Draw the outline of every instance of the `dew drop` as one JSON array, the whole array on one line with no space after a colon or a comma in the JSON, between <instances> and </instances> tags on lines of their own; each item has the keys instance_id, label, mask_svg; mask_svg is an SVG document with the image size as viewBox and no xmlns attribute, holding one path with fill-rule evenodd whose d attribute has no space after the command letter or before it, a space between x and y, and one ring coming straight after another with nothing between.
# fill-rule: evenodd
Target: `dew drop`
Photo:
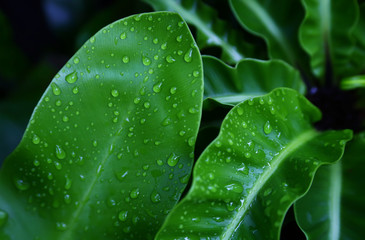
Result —
<instances>
[{"instance_id":1,"label":"dew drop","mask_svg":"<svg viewBox=\"0 0 365 240\"><path fill-rule=\"evenodd\" d=\"M57 96L61 94L61 91L57 84L53 82L51 85L53 94Z\"/></svg>"},{"instance_id":2,"label":"dew drop","mask_svg":"<svg viewBox=\"0 0 365 240\"><path fill-rule=\"evenodd\" d=\"M149 57L143 56L142 59L143 65L148 66L151 64L151 59L147 58Z\"/></svg>"},{"instance_id":3,"label":"dew drop","mask_svg":"<svg viewBox=\"0 0 365 240\"><path fill-rule=\"evenodd\" d=\"M170 117L166 117L162 122L161 124L164 126L167 126L171 124L172 123L172 119Z\"/></svg>"},{"instance_id":4,"label":"dew drop","mask_svg":"<svg viewBox=\"0 0 365 240\"><path fill-rule=\"evenodd\" d=\"M124 40L125 39L126 39L127 36L125 32L123 32L122 34L121 32L120 39Z\"/></svg>"},{"instance_id":5,"label":"dew drop","mask_svg":"<svg viewBox=\"0 0 365 240\"><path fill-rule=\"evenodd\" d=\"M75 95L76 94L80 91L79 90L77 86L73 88L72 91Z\"/></svg>"},{"instance_id":6,"label":"dew drop","mask_svg":"<svg viewBox=\"0 0 365 240\"><path fill-rule=\"evenodd\" d=\"M155 93L159 93L161 90L162 82L160 82L158 83L153 86L153 90Z\"/></svg>"},{"instance_id":7,"label":"dew drop","mask_svg":"<svg viewBox=\"0 0 365 240\"><path fill-rule=\"evenodd\" d=\"M114 97L118 97L119 95L119 94L118 90L114 89L111 91L111 95Z\"/></svg>"},{"instance_id":8,"label":"dew drop","mask_svg":"<svg viewBox=\"0 0 365 240\"><path fill-rule=\"evenodd\" d=\"M15 183L16 188L22 191L28 190L30 186L30 184L21 179L16 179L14 183Z\"/></svg>"},{"instance_id":9,"label":"dew drop","mask_svg":"<svg viewBox=\"0 0 365 240\"><path fill-rule=\"evenodd\" d=\"M134 189L130 192L130 196L132 199L136 199L139 195L140 194L139 189L140 188L136 188Z\"/></svg>"},{"instance_id":10,"label":"dew drop","mask_svg":"<svg viewBox=\"0 0 365 240\"><path fill-rule=\"evenodd\" d=\"M172 153L169 157L167 161L168 165L172 167L174 167L178 162L180 158L179 156L178 156L174 153Z\"/></svg>"},{"instance_id":11,"label":"dew drop","mask_svg":"<svg viewBox=\"0 0 365 240\"><path fill-rule=\"evenodd\" d=\"M271 125L269 121L267 121L264 126L264 130L265 134L270 134L272 130L272 129Z\"/></svg>"},{"instance_id":12,"label":"dew drop","mask_svg":"<svg viewBox=\"0 0 365 240\"><path fill-rule=\"evenodd\" d=\"M69 120L70 119L66 116L63 116L62 120L64 121L62 122L68 122Z\"/></svg>"},{"instance_id":13,"label":"dew drop","mask_svg":"<svg viewBox=\"0 0 365 240\"><path fill-rule=\"evenodd\" d=\"M175 94L177 89L176 87L171 87L170 92L171 94Z\"/></svg>"},{"instance_id":14,"label":"dew drop","mask_svg":"<svg viewBox=\"0 0 365 240\"><path fill-rule=\"evenodd\" d=\"M124 56L122 59L122 60L124 63L128 63L130 60L128 56Z\"/></svg>"},{"instance_id":15,"label":"dew drop","mask_svg":"<svg viewBox=\"0 0 365 240\"><path fill-rule=\"evenodd\" d=\"M65 231L67 229L67 225L65 223L61 222L57 222L56 225L56 229L60 231Z\"/></svg>"},{"instance_id":16,"label":"dew drop","mask_svg":"<svg viewBox=\"0 0 365 240\"><path fill-rule=\"evenodd\" d=\"M75 64L78 64L80 61L78 57L75 57L73 61Z\"/></svg>"},{"instance_id":17,"label":"dew drop","mask_svg":"<svg viewBox=\"0 0 365 240\"><path fill-rule=\"evenodd\" d=\"M75 71L71 73L66 76L65 79L67 82L71 84L76 82L78 79L77 72Z\"/></svg>"},{"instance_id":18,"label":"dew drop","mask_svg":"<svg viewBox=\"0 0 365 240\"><path fill-rule=\"evenodd\" d=\"M166 61L169 63L174 63L176 60L170 55L169 54L166 58Z\"/></svg>"},{"instance_id":19,"label":"dew drop","mask_svg":"<svg viewBox=\"0 0 365 240\"><path fill-rule=\"evenodd\" d=\"M176 41L179 42L183 41L182 40L182 37L184 36L180 35L176 37Z\"/></svg>"},{"instance_id":20,"label":"dew drop","mask_svg":"<svg viewBox=\"0 0 365 240\"><path fill-rule=\"evenodd\" d=\"M34 160L34 162L33 163L35 167L36 165L36 167L40 165L40 162L38 160Z\"/></svg>"},{"instance_id":21,"label":"dew drop","mask_svg":"<svg viewBox=\"0 0 365 240\"><path fill-rule=\"evenodd\" d=\"M65 158L66 156L66 152L58 145L57 144L55 148L56 156L57 158L61 160Z\"/></svg>"},{"instance_id":22,"label":"dew drop","mask_svg":"<svg viewBox=\"0 0 365 240\"><path fill-rule=\"evenodd\" d=\"M150 103L149 102L145 102L144 105L144 107L148 109L149 107L150 109Z\"/></svg>"},{"instance_id":23,"label":"dew drop","mask_svg":"<svg viewBox=\"0 0 365 240\"><path fill-rule=\"evenodd\" d=\"M243 109L241 107L237 107L237 112L239 115L243 115Z\"/></svg>"},{"instance_id":24,"label":"dew drop","mask_svg":"<svg viewBox=\"0 0 365 240\"><path fill-rule=\"evenodd\" d=\"M243 186L241 184L235 183L231 183L233 184L226 185L225 188L229 191L235 192L236 193L242 193L243 191Z\"/></svg>"},{"instance_id":25,"label":"dew drop","mask_svg":"<svg viewBox=\"0 0 365 240\"><path fill-rule=\"evenodd\" d=\"M191 147L193 147L195 143L195 137L190 137L188 140L188 145Z\"/></svg>"},{"instance_id":26,"label":"dew drop","mask_svg":"<svg viewBox=\"0 0 365 240\"><path fill-rule=\"evenodd\" d=\"M242 123L242 127L245 128L247 128L248 125L247 124L244 120Z\"/></svg>"},{"instance_id":27,"label":"dew drop","mask_svg":"<svg viewBox=\"0 0 365 240\"><path fill-rule=\"evenodd\" d=\"M199 71L193 71L193 76L195 77L199 77L200 73Z\"/></svg>"},{"instance_id":28,"label":"dew drop","mask_svg":"<svg viewBox=\"0 0 365 240\"><path fill-rule=\"evenodd\" d=\"M94 36L90 38L90 42L93 43L95 42L95 36Z\"/></svg>"},{"instance_id":29,"label":"dew drop","mask_svg":"<svg viewBox=\"0 0 365 240\"><path fill-rule=\"evenodd\" d=\"M126 221L128 215L128 211L120 211L118 216L119 220L124 222L125 221Z\"/></svg>"},{"instance_id":30,"label":"dew drop","mask_svg":"<svg viewBox=\"0 0 365 240\"><path fill-rule=\"evenodd\" d=\"M39 144L40 142L40 138L35 134L34 133L32 140L33 144Z\"/></svg>"},{"instance_id":31,"label":"dew drop","mask_svg":"<svg viewBox=\"0 0 365 240\"><path fill-rule=\"evenodd\" d=\"M185 53L184 57L184 61L188 63L190 63L192 61L192 57L193 49L191 48Z\"/></svg>"},{"instance_id":32,"label":"dew drop","mask_svg":"<svg viewBox=\"0 0 365 240\"><path fill-rule=\"evenodd\" d=\"M161 201L161 197L159 193L155 191L154 190L151 194L150 198L153 203L157 203Z\"/></svg>"}]
</instances>

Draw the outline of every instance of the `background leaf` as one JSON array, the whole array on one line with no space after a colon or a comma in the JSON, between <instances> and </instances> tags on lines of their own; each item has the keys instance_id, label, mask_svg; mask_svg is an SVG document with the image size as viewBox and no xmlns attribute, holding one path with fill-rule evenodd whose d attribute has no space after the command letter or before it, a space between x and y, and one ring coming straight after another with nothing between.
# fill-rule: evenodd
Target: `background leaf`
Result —
<instances>
[{"instance_id":1,"label":"background leaf","mask_svg":"<svg viewBox=\"0 0 365 240\"><path fill-rule=\"evenodd\" d=\"M364 88L365 86L365 75L360 75L358 76L354 76L346 78L341 81L341 89L346 90L348 90L358 88Z\"/></svg>"},{"instance_id":2,"label":"background leaf","mask_svg":"<svg viewBox=\"0 0 365 240\"><path fill-rule=\"evenodd\" d=\"M359 239L363 239L365 222L365 208L363 203L365 202L365 194L363 186L365 180L364 173L364 159L363 150L365 146L365 132L355 135L353 140L349 142L342 160L333 165L320 167L316 174L312 185L308 193L301 199L295 203L295 212L298 224L306 234L308 238L314 240L319 239L323 240L350 239L354 240Z\"/></svg>"},{"instance_id":3,"label":"background leaf","mask_svg":"<svg viewBox=\"0 0 365 240\"><path fill-rule=\"evenodd\" d=\"M203 56L204 78L204 94L205 98L210 98L222 104L233 106L247 99L257 96L263 95L278 87L285 87L292 88L299 91L301 94L305 94L306 87L300 77L299 72L284 62L279 60L261 61L263 60L248 59L242 60L233 68L225 64L218 59L208 56Z\"/></svg>"},{"instance_id":4,"label":"background leaf","mask_svg":"<svg viewBox=\"0 0 365 240\"><path fill-rule=\"evenodd\" d=\"M298 67L303 71L307 69L306 63L307 57L304 51L300 47L297 36L299 26L304 16L304 11L299 1L285 0L230 0L231 7L236 17L245 29L265 39L268 46L269 54L271 58L284 60L293 65Z\"/></svg>"},{"instance_id":5,"label":"background leaf","mask_svg":"<svg viewBox=\"0 0 365 240\"><path fill-rule=\"evenodd\" d=\"M349 58L352 52L354 45L354 41L351 35L357 22L359 14L357 0L341 0L337 1L329 0L320 1L306 0L301 0L306 10L306 15L300 28L299 35L300 42L304 49L310 55L311 66L313 74L324 81L324 78L331 82L333 77L339 77L349 72L351 68Z\"/></svg>"},{"instance_id":6,"label":"background leaf","mask_svg":"<svg viewBox=\"0 0 365 240\"><path fill-rule=\"evenodd\" d=\"M200 49L201 50L207 47L214 46L222 47L222 60L232 63L235 63L244 58L253 56L254 49L253 45L248 44L245 40L245 36L241 33L237 31L226 22L218 18L218 15L215 9L203 3L199 0L143 0L152 5L156 11L172 11L177 12L190 24L196 27L197 33L197 42Z\"/></svg>"},{"instance_id":7,"label":"background leaf","mask_svg":"<svg viewBox=\"0 0 365 240\"><path fill-rule=\"evenodd\" d=\"M151 239L169 211L179 198L189 177L193 158L193 148L199 125L203 91L201 57L187 26L176 13L151 13L132 16L113 23L101 30L86 43L54 78L35 109L22 141L17 148L5 161L0 171L0 210L1 222L0 237L16 239Z\"/></svg>"},{"instance_id":8,"label":"background leaf","mask_svg":"<svg viewBox=\"0 0 365 240\"><path fill-rule=\"evenodd\" d=\"M338 131L317 132L312 126L312 122L319 120L321 115L318 109L296 91L288 89L277 89L269 94L246 101L233 108L223 122L219 135L202 154L195 166L192 186L187 196L172 210L158 234L156 239L274 239L278 238L284 216L290 205L307 191L312 180L313 174L320 164L333 162L340 158L343 152L345 143L351 138L352 134L350 130Z\"/></svg>"}]
</instances>

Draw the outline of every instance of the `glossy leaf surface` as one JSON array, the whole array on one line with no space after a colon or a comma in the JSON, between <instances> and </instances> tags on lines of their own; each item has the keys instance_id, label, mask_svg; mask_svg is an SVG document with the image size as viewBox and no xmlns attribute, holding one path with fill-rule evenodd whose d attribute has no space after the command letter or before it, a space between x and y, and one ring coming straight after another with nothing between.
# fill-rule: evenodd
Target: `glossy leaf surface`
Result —
<instances>
[{"instance_id":1,"label":"glossy leaf surface","mask_svg":"<svg viewBox=\"0 0 365 240\"><path fill-rule=\"evenodd\" d=\"M172 0L144 0L153 6L155 10L172 11L179 13L188 23L194 25L197 30L197 42L200 49L212 46L217 46L222 48L222 58L226 61L234 63L237 62L245 57L252 56L253 52L253 47L244 41L244 36L232 28L229 24L224 21L219 19L216 10L198 0L184 0L180 1Z\"/></svg>"},{"instance_id":2,"label":"glossy leaf surface","mask_svg":"<svg viewBox=\"0 0 365 240\"><path fill-rule=\"evenodd\" d=\"M295 210L297 221L299 225L307 235L308 239L315 240L330 240L347 239L358 240L363 239L365 231L365 208L364 204L365 200L364 184L365 180L364 171L365 169L364 164L365 132L355 135L353 140L349 142L343 157L337 164L320 167L315 175L313 183L308 193L301 199L295 203Z\"/></svg>"},{"instance_id":3,"label":"glossy leaf surface","mask_svg":"<svg viewBox=\"0 0 365 240\"><path fill-rule=\"evenodd\" d=\"M213 57L207 56L203 56L204 78L204 94L205 98L210 98L222 104L233 106L247 99L257 96L263 95L278 87L285 87L292 88L304 95L306 87L301 79L299 72L284 62L279 60L261 61L263 60L248 59L242 60L233 68L219 60Z\"/></svg>"},{"instance_id":4,"label":"glossy leaf surface","mask_svg":"<svg viewBox=\"0 0 365 240\"><path fill-rule=\"evenodd\" d=\"M282 222L285 214L290 205L307 191L315 171L321 164L333 162L339 159L342 155L345 143L352 137L351 130L318 132L312 127L312 122L318 121L321 116L320 111L301 95L292 89L275 89L269 94L246 101L238 105L231 110L223 122L219 135L206 149L195 164L192 187L188 194L172 211L155 239L278 239Z\"/></svg>"},{"instance_id":5,"label":"glossy leaf surface","mask_svg":"<svg viewBox=\"0 0 365 240\"><path fill-rule=\"evenodd\" d=\"M361 75L359 76L355 76L346 78L341 81L341 88L345 90L348 90L358 88L365 88L365 75Z\"/></svg>"},{"instance_id":6,"label":"glossy leaf surface","mask_svg":"<svg viewBox=\"0 0 365 240\"><path fill-rule=\"evenodd\" d=\"M300 28L299 35L301 45L310 56L311 66L313 74L322 79L328 74L334 72L336 76L345 74L351 68L349 58L352 52L354 45L354 41L351 35L356 25L359 13L356 0L323 0L319 1L309 0L301 0L306 10L306 15Z\"/></svg>"},{"instance_id":7,"label":"glossy leaf surface","mask_svg":"<svg viewBox=\"0 0 365 240\"><path fill-rule=\"evenodd\" d=\"M284 60L293 65L303 67L307 56L300 47L297 37L297 32L304 15L303 9L299 1L285 0L230 0L231 7L236 17L245 29L265 39L268 46L270 57Z\"/></svg>"},{"instance_id":8,"label":"glossy leaf surface","mask_svg":"<svg viewBox=\"0 0 365 240\"><path fill-rule=\"evenodd\" d=\"M180 16L174 13L152 13L132 16L108 25L87 41L54 78L36 107L21 143L5 161L0 173L0 210L6 213L7 221L1 223L0 235L2 239L152 239L167 213L176 203L185 187L190 173L193 157L193 148L200 121L203 92L201 57L187 26Z\"/></svg>"}]
</instances>

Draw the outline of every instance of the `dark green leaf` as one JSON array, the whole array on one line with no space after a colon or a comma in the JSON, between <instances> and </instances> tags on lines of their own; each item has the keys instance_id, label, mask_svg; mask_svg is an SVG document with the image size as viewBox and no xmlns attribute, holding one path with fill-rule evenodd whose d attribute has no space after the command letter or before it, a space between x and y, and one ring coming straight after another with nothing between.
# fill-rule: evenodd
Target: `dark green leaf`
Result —
<instances>
[{"instance_id":1,"label":"dark green leaf","mask_svg":"<svg viewBox=\"0 0 365 240\"><path fill-rule=\"evenodd\" d=\"M301 68L305 68L306 55L300 47L297 37L298 28L304 16L304 11L299 1L287 0L230 0L231 7L236 17L240 22L244 28L253 33L264 38L268 46L270 56L273 58L282 59L295 66L300 66Z\"/></svg>"},{"instance_id":2,"label":"dark green leaf","mask_svg":"<svg viewBox=\"0 0 365 240\"><path fill-rule=\"evenodd\" d=\"M198 36L197 40L200 50L210 46L216 46L221 47L223 51L222 56L223 60L234 63L237 62L243 58L248 56L252 56L253 52L253 47L248 44L244 41L244 36L231 27L229 24L219 19L217 13L214 9L198 0L184 0L180 1L170 0L143 0L145 1L153 6L155 10L173 11L178 13L190 24L194 25L197 29Z\"/></svg>"},{"instance_id":3,"label":"dark green leaf","mask_svg":"<svg viewBox=\"0 0 365 240\"><path fill-rule=\"evenodd\" d=\"M363 4L360 7L360 17L358 22L354 30L353 35L356 41L356 45L353 49L352 54L349 59L350 60L357 71L353 70L355 71L351 74L365 73L365 30L364 32L365 26L365 3L361 3Z\"/></svg>"},{"instance_id":4,"label":"dark green leaf","mask_svg":"<svg viewBox=\"0 0 365 240\"><path fill-rule=\"evenodd\" d=\"M301 95L290 89L277 89L267 95L248 100L233 108L223 122L219 135L202 154L195 166L192 187L187 196L172 211L168 216L156 239L256 239L278 239L284 216L290 205L307 191L312 180L313 174L320 165L336 161L341 157L346 142L351 138L352 134L350 130L338 131L316 132L311 123L319 120L321 116L320 111Z\"/></svg>"},{"instance_id":5,"label":"dark green leaf","mask_svg":"<svg viewBox=\"0 0 365 240\"><path fill-rule=\"evenodd\" d=\"M203 56L204 76L204 92L205 98L210 98L222 104L233 106L247 99L268 93L278 87L285 87L292 88L299 91L303 95L306 89L304 84L300 77L299 72L284 62L279 60L274 60L266 61L251 59L242 60L233 68L225 64L221 61L213 57L207 56Z\"/></svg>"},{"instance_id":6,"label":"dark green leaf","mask_svg":"<svg viewBox=\"0 0 365 240\"><path fill-rule=\"evenodd\" d=\"M343 239L360 240L364 238L365 228L365 196L364 187L365 177L364 173L365 137L365 132L355 135L353 140L349 142L342 160L333 165L320 167L318 171L315 175L313 183L308 193L295 204L295 210L297 221L309 239L316 240L336 240Z\"/></svg>"},{"instance_id":7,"label":"dark green leaf","mask_svg":"<svg viewBox=\"0 0 365 240\"><path fill-rule=\"evenodd\" d=\"M350 37L358 20L359 12L356 0L323 0L319 1L307 0L301 0L306 10L306 15L300 28L299 36L300 42L304 49L311 56L311 66L313 74L323 80L326 74L331 74L332 70L337 76L347 73L349 68L351 68L349 58L352 52L354 45L354 40Z\"/></svg>"},{"instance_id":8,"label":"dark green leaf","mask_svg":"<svg viewBox=\"0 0 365 240\"><path fill-rule=\"evenodd\" d=\"M199 125L203 94L201 57L187 26L176 13L151 13L132 16L107 26L86 42L54 78L36 107L23 138L16 150L6 159L0 171L0 228L1 239L8 237L14 239L152 239L167 214L176 203L185 187L190 173L193 157L193 148Z\"/></svg>"}]
</instances>

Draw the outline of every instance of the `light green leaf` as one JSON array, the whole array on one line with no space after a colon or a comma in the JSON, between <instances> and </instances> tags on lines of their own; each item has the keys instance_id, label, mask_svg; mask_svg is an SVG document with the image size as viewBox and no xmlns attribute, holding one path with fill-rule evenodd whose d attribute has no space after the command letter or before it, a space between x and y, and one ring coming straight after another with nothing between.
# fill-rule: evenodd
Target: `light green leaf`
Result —
<instances>
[{"instance_id":1,"label":"light green leaf","mask_svg":"<svg viewBox=\"0 0 365 240\"><path fill-rule=\"evenodd\" d=\"M178 14L165 12L135 15L108 25L87 41L54 78L36 107L23 138L16 150L6 159L0 171L0 239L28 239L152 239L170 209L175 205L186 185L192 165L194 143L200 122L203 91L201 57L187 26ZM189 58L183 56L188 53Z\"/></svg>"},{"instance_id":2,"label":"light green leaf","mask_svg":"<svg viewBox=\"0 0 365 240\"><path fill-rule=\"evenodd\" d=\"M222 59L231 63L235 63L244 58L253 55L253 47L244 41L244 36L234 29L229 24L218 18L218 14L214 9L198 0L182 0L178 1L174 0L143 0L153 6L155 10L162 11L173 11L178 13L190 24L194 25L197 30L197 42L200 49L212 46L217 46L222 48Z\"/></svg>"},{"instance_id":3,"label":"light green leaf","mask_svg":"<svg viewBox=\"0 0 365 240\"><path fill-rule=\"evenodd\" d=\"M358 22L354 30L353 35L356 41L356 45L353 49L352 54L349 59L353 65L354 69L352 73L353 74L365 73L365 30L364 32L365 26L365 3L360 4L360 17Z\"/></svg>"},{"instance_id":4,"label":"light green leaf","mask_svg":"<svg viewBox=\"0 0 365 240\"><path fill-rule=\"evenodd\" d=\"M357 88L364 88L365 86L365 75L360 75L358 76L354 76L346 78L341 81L341 88L344 90L349 90Z\"/></svg>"},{"instance_id":5,"label":"light green leaf","mask_svg":"<svg viewBox=\"0 0 365 240\"><path fill-rule=\"evenodd\" d=\"M281 88L275 90L269 94L246 101L233 108L222 123L222 127L218 137L210 144L202 154L195 165L192 186L187 196L172 210L155 239L219 239L223 240L246 239L278 239L284 215L292 203L306 192L312 180L313 174L320 165L338 160L342 155L345 143L351 138L352 134L351 130L318 132L313 128L312 123L319 120L321 116L320 111L301 95L294 90Z\"/></svg>"},{"instance_id":6,"label":"light green leaf","mask_svg":"<svg viewBox=\"0 0 365 240\"><path fill-rule=\"evenodd\" d=\"M295 203L295 212L298 224L306 234L308 239L333 240L345 239L358 240L363 239L365 231L364 229L365 223L365 194L363 185L365 180L364 172L365 136L365 132L354 136L353 140L349 142L343 157L341 161L333 165L320 167L315 175L313 183L308 193L301 199Z\"/></svg>"},{"instance_id":7,"label":"light green leaf","mask_svg":"<svg viewBox=\"0 0 365 240\"><path fill-rule=\"evenodd\" d=\"M292 88L298 91L302 94L305 94L306 88L300 76L299 72L284 62L279 60L261 61L263 60L248 59L242 60L233 68L225 64L221 61L213 57L207 56L203 56L204 78L204 92L205 98L210 98L222 104L233 106L247 99L257 96L263 95L278 87L285 87Z\"/></svg>"},{"instance_id":8,"label":"light green leaf","mask_svg":"<svg viewBox=\"0 0 365 240\"><path fill-rule=\"evenodd\" d=\"M245 29L265 39L268 46L270 57L284 60L295 66L300 66L304 71L307 57L306 55L300 47L297 37L297 32L304 15L303 9L299 1L285 0L230 0L231 7L236 17Z\"/></svg>"},{"instance_id":9,"label":"light green leaf","mask_svg":"<svg viewBox=\"0 0 365 240\"><path fill-rule=\"evenodd\" d=\"M324 81L324 78L331 78L332 71L336 77L337 76L345 74L351 66L350 65L349 56L351 55L354 45L354 41L351 36L358 19L359 13L357 2L356 0L323 0L319 1L315 0L301 0L306 10L306 15L300 28L299 35L300 42L304 49L310 55L311 66L313 74ZM327 79L328 82L333 79Z\"/></svg>"}]
</instances>

